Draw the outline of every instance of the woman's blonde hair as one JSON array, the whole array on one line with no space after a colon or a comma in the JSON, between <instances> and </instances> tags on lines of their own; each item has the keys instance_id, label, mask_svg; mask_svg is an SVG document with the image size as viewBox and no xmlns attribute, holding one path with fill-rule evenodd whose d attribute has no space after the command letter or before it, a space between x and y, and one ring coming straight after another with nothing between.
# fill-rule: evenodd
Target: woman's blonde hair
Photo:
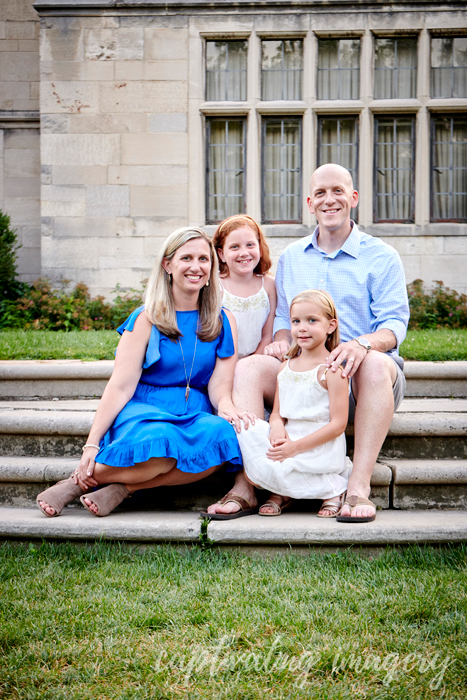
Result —
<instances>
[{"instance_id":1,"label":"woman's blonde hair","mask_svg":"<svg viewBox=\"0 0 467 700\"><path fill-rule=\"evenodd\" d=\"M323 290L318 290L310 289L299 293L292 301L290 307L290 314L292 314L292 308L294 304L304 302L313 302L320 306L324 313L326 318L330 321L334 318L337 322L336 328L326 337L325 346L330 353L340 344L340 338L337 311L333 300L329 294ZM297 356L300 351L299 345L294 341L285 357L290 358Z\"/></svg>"},{"instance_id":2,"label":"woman's blonde hair","mask_svg":"<svg viewBox=\"0 0 467 700\"><path fill-rule=\"evenodd\" d=\"M257 222L251 217L243 214L231 216L220 223L215 232L212 240L216 252L224 247L226 239L230 233L240 228L247 226L254 232L258 240L260 252L260 259L254 270L254 274L263 275L268 273L272 265L269 248L264 234ZM221 275L228 273L228 268L226 263L219 259L219 269Z\"/></svg>"},{"instance_id":3,"label":"woman's blonde hair","mask_svg":"<svg viewBox=\"0 0 467 700\"><path fill-rule=\"evenodd\" d=\"M145 296L145 312L148 319L165 335L176 341L182 334L178 328L172 288L172 277L164 269L162 264L164 259L171 260L178 249L192 239L202 239L208 244L210 252L211 266L209 286L205 286L200 290L198 304L200 324L197 334L201 341L209 342L218 337L222 329L221 310L221 291L218 282L218 266L217 257L210 238L202 229L194 227L178 229L169 235L158 254L155 264L150 276Z\"/></svg>"}]
</instances>

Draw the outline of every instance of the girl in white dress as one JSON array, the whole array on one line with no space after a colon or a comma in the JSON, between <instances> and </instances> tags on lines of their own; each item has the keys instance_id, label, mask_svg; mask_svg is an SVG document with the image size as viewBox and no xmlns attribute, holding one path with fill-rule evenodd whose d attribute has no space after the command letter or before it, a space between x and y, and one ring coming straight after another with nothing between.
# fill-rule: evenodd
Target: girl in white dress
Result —
<instances>
[{"instance_id":1,"label":"girl in white dress","mask_svg":"<svg viewBox=\"0 0 467 700\"><path fill-rule=\"evenodd\" d=\"M349 382L340 372L328 372L325 365L328 354L340 343L336 309L331 298L325 291L307 290L294 298L290 307L292 343L286 360L280 369L274 405L269 424L259 419L238 435L247 479L254 485L271 491L271 497L260 509L259 514L269 516L280 515L283 509L288 506L293 498L308 499L325 499L318 517L335 517L341 509L352 465L346 454L345 428L348 420L348 404Z\"/></svg>"},{"instance_id":2,"label":"girl in white dress","mask_svg":"<svg viewBox=\"0 0 467 700\"><path fill-rule=\"evenodd\" d=\"M223 221L218 227L213 238L213 244L218 254L221 283L223 294L223 306L233 314L237 322L238 340L238 359L254 354L262 354L265 347L272 342L273 325L276 306L276 295L274 279L267 274L272 265L268 246L264 235L255 220L246 215L235 215Z\"/></svg>"}]
</instances>

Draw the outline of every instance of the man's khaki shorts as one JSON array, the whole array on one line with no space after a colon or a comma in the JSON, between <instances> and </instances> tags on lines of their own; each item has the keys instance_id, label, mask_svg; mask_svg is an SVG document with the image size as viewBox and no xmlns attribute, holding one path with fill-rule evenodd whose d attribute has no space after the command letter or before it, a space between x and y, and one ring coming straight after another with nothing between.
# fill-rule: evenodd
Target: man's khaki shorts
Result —
<instances>
[{"instance_id":1,"label":"man's khaki shorts","mask_svg":"<svg viewBox=\"0 0 467 700\"><path fill-rule=\"evenodd\" d=\"M403 371L394 359L391 356L391 360L396 364L397 374L395 382L393 386L394 406L394 411L396 411L400 405L404 397L406 386L406 379ZM349 401L349 416L348 423L354 423L356 401L352 389L352 380L350 380Z\"/></svg>"}]
</instances>

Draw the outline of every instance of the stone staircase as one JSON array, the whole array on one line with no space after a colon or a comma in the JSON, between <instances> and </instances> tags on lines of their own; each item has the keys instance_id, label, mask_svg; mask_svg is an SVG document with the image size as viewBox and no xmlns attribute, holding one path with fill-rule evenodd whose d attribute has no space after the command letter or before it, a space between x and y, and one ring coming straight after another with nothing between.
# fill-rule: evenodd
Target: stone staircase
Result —
<instances>
[{"instance_id":1,"label":"stone staircase","mask_svg":"<svg viewBox=\"0 0 467 700\"><path fill-rule=\"evenodd\" d=\"M61 478L66 478L76 466L100 396L113 367L113 362L54 361L25 362L0 362L0 537L93 539L102 538L152 542L199 542L202 524L197 513L224 494L232 482L232 477L221 472L203 481L183 487L157 489L137 494L108 518L94 518L76 503L67 508L59 518L47 519L33 506L37 493ZM373 474L371 497L381 510L374 523L351 525L316 518L311 513L317 510L318 501L295 501L293 510L274 520L255 516L231 521L210 521L206 535L219 545L253 547L293 547L354 545L377 546L415 542L453 542L467 540L467 362L417 363L408 362L405 369L408 382L407 396L393 420ZM349 427L347 440L351 454L353 437Z\"/></svg>"}]
</instances>

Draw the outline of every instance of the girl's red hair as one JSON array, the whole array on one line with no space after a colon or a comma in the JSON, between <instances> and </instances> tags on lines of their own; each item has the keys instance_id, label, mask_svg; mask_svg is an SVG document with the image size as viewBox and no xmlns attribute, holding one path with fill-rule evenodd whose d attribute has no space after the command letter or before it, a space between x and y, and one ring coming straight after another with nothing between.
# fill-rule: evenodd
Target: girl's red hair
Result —
<instances>
[{"instance_id":1,"label":"girl's red hair","mask_svg":"<svg viewBox=\"0 0 467 700\"><path fill-rule=\"evenodd\" d=\"M256 235L259 243L260 253L260 259L254 271L255 274L264 275L268 273L272 265L269 248L265 236L257 222L252 218L243 214L229 217L220 223L214 234L212 241L217 253L219 249L224 249L225 242L229 234L234 231L245 226L249 227ZM219 270L221 275L225 274L228 270L227 265L219 259Z\"/></svg>"}]
</instances>

